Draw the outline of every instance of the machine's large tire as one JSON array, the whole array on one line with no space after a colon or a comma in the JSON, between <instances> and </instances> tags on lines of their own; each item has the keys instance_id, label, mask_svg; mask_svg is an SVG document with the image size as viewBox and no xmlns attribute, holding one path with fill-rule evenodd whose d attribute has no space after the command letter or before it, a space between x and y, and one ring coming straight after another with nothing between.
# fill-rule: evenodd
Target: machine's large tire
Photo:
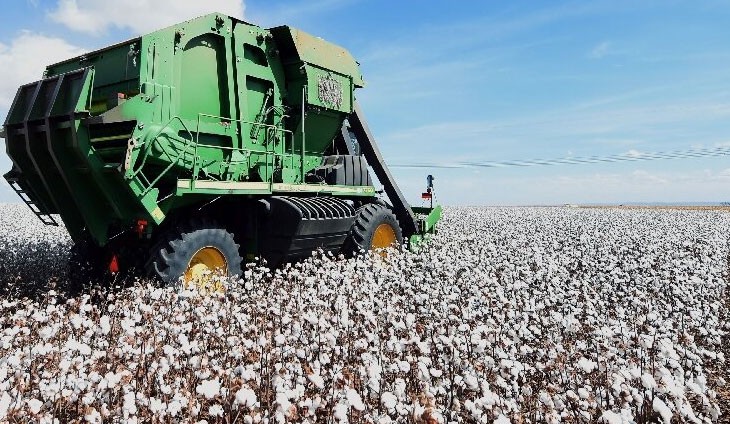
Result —
<instances>
[{"instance_id":1,"label":"machine's large tire","mask_svg":"<svg viewBox=\"0 0 730 424\"><path fill-rule=\"evenodd\" d=\"M346 256L351 257L363 252L392 246L397 247L403 244L403 239L402 230L397 219L390 208L380 203L369 203L359 208L356 213L356 217L349 235L343 244L342 251Z\"/></svg>"},{"instance_id":2,"label":"machine's large tire","mask_svg":"<svg viewBox=\"0 0 730 424\"><path fill-rule=\"evenodd\" d=\"M147 271L150 276L161 280L167 284L176 284L183 276L183 282L188 283L188 277L195 267L201 264L207 269L222 268L223 273L229 276L240 275L242 259L239 252L239 246L235 241L231 233L209 220L195 219L188 222L175 225L160 237L151 250L149 259L146 265Z\"/></svg>"}]
</instances>

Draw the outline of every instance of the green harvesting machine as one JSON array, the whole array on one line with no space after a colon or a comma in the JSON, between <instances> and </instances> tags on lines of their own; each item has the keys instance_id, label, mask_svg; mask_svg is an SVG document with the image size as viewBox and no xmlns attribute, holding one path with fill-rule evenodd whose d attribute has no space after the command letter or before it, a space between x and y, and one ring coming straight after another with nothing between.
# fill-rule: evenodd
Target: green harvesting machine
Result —
<instances>
[{"instance_id":1,"label":"green harvesting machine","mask_svg":"<svg viewBox=\"0 0 730 424\"><path fill-rule=\"evenodd\" d=\"M4 178L36 215L47 225L58 225L54 215L59 214L75 244L71 253L71 273L139 270L167 281L191 281L218 269L229 275L240 274L242 260L261 257L273 265L310 254L316 249L349 254L406 242L413 248L434 230L441 213L440 207L410 207L386 166L354 96L355 89L365 86L358 64L345 49L288 26L265 29L222 14L211 14L46 67L42 80L20 87L3 126L7 152L14 165ZM390 202L377 193L368 170L373 169Z\"/></svg>"}]
</instances>

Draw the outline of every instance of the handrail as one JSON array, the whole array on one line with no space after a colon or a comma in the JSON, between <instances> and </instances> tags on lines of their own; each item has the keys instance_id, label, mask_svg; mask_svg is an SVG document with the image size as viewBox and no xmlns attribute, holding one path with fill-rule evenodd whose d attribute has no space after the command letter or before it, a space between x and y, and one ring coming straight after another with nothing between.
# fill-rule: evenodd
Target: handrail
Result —
<instances>
[{"instance_id":1,"label":"handrail","mask_svg":"<svg viewBox=\"0 0 730 424\"><path fill-rule=\"evenodd\" d=\"M173 117L155 133L153 137L147 138L150 140L144 147L141 160L138 159L139 166L132 170L131 178L136 178L141 174L154 143L158 144L170 163L151 181L147 180L142 195L146 195L179 161L182 155L187 154L192 146L193 150L193 170L192 181L197 180L200 169L200 164L198 158L198 148L212 148L234 152L239 152L248 157L252 153L264 154L266 158L265 162L268 170L273 168L276 155L285 158L293 158L296 153L278 153L273 150L274 144L267 142L263 143L264 151L240 147L211 145L200 143L200 130L202 117L218 119L229 122L234 122L267 128L265 133L267 140L272 133L275 137L279 134L288 134L293 135L293 131L281 127L277 125L260 123L237 119L223 117L199 112L194 136L183 120L178 116ZM183 147L179 149L174 157L160 144L159 137L175 120L179 121L182 127L189 135ZM239 160L235 161L230 156L221 162L229 166L234 163L243 163ZM273 174L268 183L273 184Z\"/></svg>"},{"instance_id":2,"label":"handrail","mask_svg":"<svg viewBox=\"0 0 730 424\"><path fill-rule=\"evenodd\" d=\"M273 168L274 157L279 156L283 157L289 155L286 153L279 154L272 150L269 150L269 144L268 139L273 132L275 138L276 134L288 134L293 135L293 131L283 128L276 124L268 124L257 122L225 117L204 113L198 113L196 129L193 164L193 170L192 181L197 180L199 172L198 153L198 148L205 147L234 152L239 152L244 154L253 152L266 155L266 166ZM200 135L201 117L211 118L226 122L243 124L255 127L262 127L266 129L265 133L267 139L262 143L265 150L261 151L240 147L235 147L201 144L199 140ZM230 157L224 163L230 166L234 162ZM269 183L273 185L273 177ZM269 156L271 156L271 163L269 163ZM241 135L245 132L241 130ZM242 161L234 161L238 163Z\"/></svg>"}]
</instances>

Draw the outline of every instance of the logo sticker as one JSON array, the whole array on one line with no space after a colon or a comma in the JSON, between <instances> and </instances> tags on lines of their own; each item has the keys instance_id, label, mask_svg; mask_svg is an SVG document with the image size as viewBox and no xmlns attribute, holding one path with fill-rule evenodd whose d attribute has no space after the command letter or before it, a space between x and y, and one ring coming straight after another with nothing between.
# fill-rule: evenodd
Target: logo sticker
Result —
<instances>
[{"instance_id":1,"label":"logo sticker","mask_svg":"<svg viewBox=\"0 0 730 424\"><path fill-rule=\"evenodd\" d=\"M329 75L319 75L318 82L318 98L322 103L331 107L339 109L341 106L343 99L342 83Z\"/></svg>"}]
</instances>

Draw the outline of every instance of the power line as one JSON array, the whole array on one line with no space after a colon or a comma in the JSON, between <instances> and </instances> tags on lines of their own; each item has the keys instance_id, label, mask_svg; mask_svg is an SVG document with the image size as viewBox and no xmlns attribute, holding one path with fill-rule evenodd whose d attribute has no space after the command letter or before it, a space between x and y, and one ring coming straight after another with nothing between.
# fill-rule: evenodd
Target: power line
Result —
<instances>
[{"instance_id":1,"label":"power line","mask_svg":"<svg viewBox=\"0 0 730 424\"><path fill-rule=\"evenodd\" d=\"M631 162L676 159L684 159L725 156L730 155L730 146L707 148L661 152L639 153L630 153L602 156L570 157L547 159L540 159L493 161L468 161L442 164L426 163L396 163L388 166L394 168L425 168L448 169L471 168L494 168L517 167L573 165L604 163Z\"/></svg>"}]
</instances>

